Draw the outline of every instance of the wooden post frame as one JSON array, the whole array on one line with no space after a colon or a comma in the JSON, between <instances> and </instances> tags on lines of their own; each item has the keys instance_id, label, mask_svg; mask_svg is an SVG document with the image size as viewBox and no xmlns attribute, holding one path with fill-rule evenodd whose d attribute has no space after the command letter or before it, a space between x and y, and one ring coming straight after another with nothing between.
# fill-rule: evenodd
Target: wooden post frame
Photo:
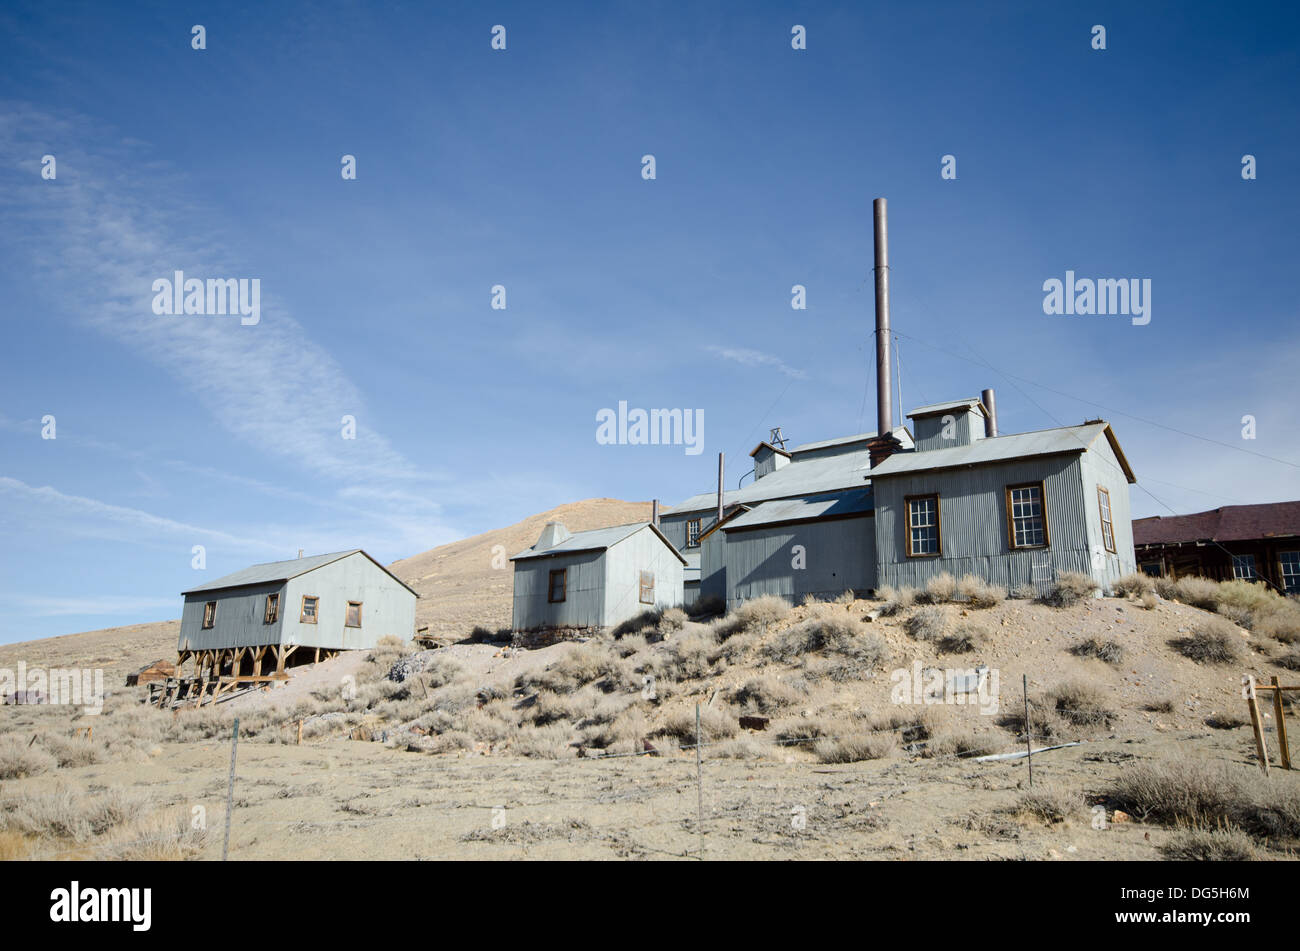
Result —
<instances>
[{"instance_id":1,"label":"wooden post frame","mask_svg":"<svg viewBox=\"0 0 1300 951\"><path fill-rule=\"evenodd\" d=\"M1273 692L1273 700L1277 737L1280 750L1280 756L1283 768L1288 770L1292 769L1290 758L1284 713L1283 691L1278 678L1275 674L1271 679L1271 685Z\"/></svg>"},{"instance_id":2,"label":"wooden post frame","mask_svg":"<svg viewBox=\"0 0 1300 951\"><path fill-rule=\"evenodd\" d=\"M1247 675L1243 680L1243 692L1246 698L1251 720L1260 766L1265 775L1269 775L1269 763L1262 722L1257 700L1256 683L1253 675Z\"/></svg>"}]
</instances>

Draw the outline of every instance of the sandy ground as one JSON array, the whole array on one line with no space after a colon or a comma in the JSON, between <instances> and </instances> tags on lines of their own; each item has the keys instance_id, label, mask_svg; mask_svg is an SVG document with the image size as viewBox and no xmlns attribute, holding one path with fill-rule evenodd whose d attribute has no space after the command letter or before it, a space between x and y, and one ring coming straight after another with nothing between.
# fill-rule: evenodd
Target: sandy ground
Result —
<instances>
[{"instance_id":1,"label":"sandy ground","mask_svg":"<svg viewBox=\"0 0 1300 951\"><path fill-rule=\"evenodd\" d=\"M964 760L882 760L842 766L708 759L700 770L705 824L700 837L695 759L689 752L661 758L542 761L490 757L396 753L373 743L335 739L293 747L240 742L232 822L231 859L699 859L749 859L1031 859L1046 860L1157 859L1170 830L1129 822L1094 829L1088 807L1058 825L1015 813L1016 799L1028 781L1024 761L981 763ZM1059 784L1096 794L1129 763L1180 756L1204 756L1250 767L1249 730L1207 732L1108 737L1035 757L1035 784ZM152 792L160 804L185 809L203 805L214 829L221 829L230 756L229 742L170 744L148 762L63 770L65 779L95 788L124 787ZM5 795L45 794L50 781L41 778L5 783ZM220 857L220 834L212 836L200 858Z\"/></svg>"}]
</instances>

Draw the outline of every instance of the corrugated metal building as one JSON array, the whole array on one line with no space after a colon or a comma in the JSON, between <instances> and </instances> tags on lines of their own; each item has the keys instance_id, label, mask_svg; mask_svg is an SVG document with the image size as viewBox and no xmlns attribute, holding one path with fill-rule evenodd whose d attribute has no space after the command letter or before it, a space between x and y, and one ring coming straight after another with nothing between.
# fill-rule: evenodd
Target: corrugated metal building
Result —
<instances>
[{"instance_id":1,"label":"corrugated metal building","mask_svg":"<svg viewBox=\"0 0 1300 951\"><path fill-rule=\"evenodd\" d=\"M323 652L370 648L386 634L409 640L414 632L415 603L419 595L363 551L359 549L252 566L186 591L178 643L179 665L194 656L198 675L209 665L219 674L228 665L232 674L259 673L270 660L279 672L298 651L297 660L318 659Z\"/></svg>"},{"instance_id":2,"label":"corrugated metal building","mask_svg":"<svg viewBox=\"0 0 1300 951\"><path fill-rule=\"evenodd\" d=\"M1136 481L1110 426L1102 421L1029 433L987 437L977 432L983 407L966 402L944 405L938 416L925 407L926 418L917 420L917 445L931 448L892 454L871 471L876 506L875 533L879 584L920 586L936 573L973 574L1009 588L1028 583L1046 586L1063 570L1091 573L1105 589L1119 576L1135 570L1128 485Z\"/></svg>"},{"instance_id":3,"label":"corrugated metal building","mask_svg":"<svg viewBox=\"0 0 1300 951\"><path fill-rule=\"evenodd\" d=\"M643 522L570 534L560 522L547 524L536 544L512 557L514 576L512 627L517 631L551 628L610 628L646 610L680 606L683 602L683 582L687 560L654 524Z\"/></svg>"}]
</instances>

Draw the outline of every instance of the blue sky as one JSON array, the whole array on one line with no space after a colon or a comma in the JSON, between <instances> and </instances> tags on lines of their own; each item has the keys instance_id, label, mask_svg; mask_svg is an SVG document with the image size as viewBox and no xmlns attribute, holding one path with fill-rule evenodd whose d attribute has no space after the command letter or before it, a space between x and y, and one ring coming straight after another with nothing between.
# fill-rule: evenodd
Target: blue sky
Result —
<instances>
[{"instance_id":1,"label":"blue sky","mask_svg":"<svg viewBox=\"0 0 1300 951\"><path fill-rule=\"evenodd\" d=\"M1300 214L1300 15L1292 4L824 4L6 4L0 19L0 286L6 349L0 389L0 642L179 616L180 590L253 562L360 546L386 562L583 497L677 500L710 487L721 450L733 481L772 424L797 443L873 429L871 199L889 198L893 303L906 408L996 387L1003 432L1110 418L1140 480L1132 495L1136 516L1300 497L1296 224ZM180 269L190 277L259 278L262 321L153 314L151 283ZM596 412L619 403L704 410L704 449L597 444ZM1043 281L1076 275L1152 281L1151 319L1045 316ZM807 310L790 308L792 285L807 286ZM357 157L357 180L340 177L342 155ZM1242 180L1242 155L1256 156L1258 179ZM494 24L506 26L506 50L489 48ZM792 25L806 27L807 50L791 49ZM955 156L957 179L941 179L941 156ZM206 50L191 49L192 25L206 27ZM1106 26L1106 50L1091 49L1093 25ZM342 439L342 416L356 416L357 439ZM206 571L191 568L193 545L206 547ZM506 287L506 310L489 307L495 284ZM55 155L57 178L41 178L43 155ZM1242 439L1242 416L1256 417L1256 439ZM641 177L644 154L656 156L656 179ZM43 416L55 416L56 439L41 439Z\"/></svg>"}]
</instances>

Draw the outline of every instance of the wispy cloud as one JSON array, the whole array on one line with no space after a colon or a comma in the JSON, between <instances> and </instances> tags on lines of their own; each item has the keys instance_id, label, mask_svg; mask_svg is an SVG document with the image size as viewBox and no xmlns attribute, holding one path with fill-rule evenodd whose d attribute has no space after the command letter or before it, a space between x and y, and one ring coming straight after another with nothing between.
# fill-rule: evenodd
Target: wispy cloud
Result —
<instances>
[{"instance_id":1,"label":"wispy cloud","mask_svg":"<svg viewBox=\"0 0 1300 951\"><path fill-rule=\"evenodd\" d=\"M190 542L215 543L246 552L279 553L283 550L259 538L244 537L159 516L141 510L113 504L88 497L63 493L49 486L36 487L10 477L0 476L0 496L5 496L16 503L12 510L34 516L47 528L56 522L69 534L132 541L163 536L179 537Z\"/></svg>"},{"instance_id":2,"label":"wispy cloud","mask_svg":"<svg viewBox=\"0 0 1300 951\"><path fill-rule=\"evenodd\" d=\"M715 346L708 346L707 350L726 360L732 361L748 367L769 367L788 377L799 379L805 378L805 373L800 369L790 366L774 355L747 348L734 348Z\"/></svg>"}]
</instances>

